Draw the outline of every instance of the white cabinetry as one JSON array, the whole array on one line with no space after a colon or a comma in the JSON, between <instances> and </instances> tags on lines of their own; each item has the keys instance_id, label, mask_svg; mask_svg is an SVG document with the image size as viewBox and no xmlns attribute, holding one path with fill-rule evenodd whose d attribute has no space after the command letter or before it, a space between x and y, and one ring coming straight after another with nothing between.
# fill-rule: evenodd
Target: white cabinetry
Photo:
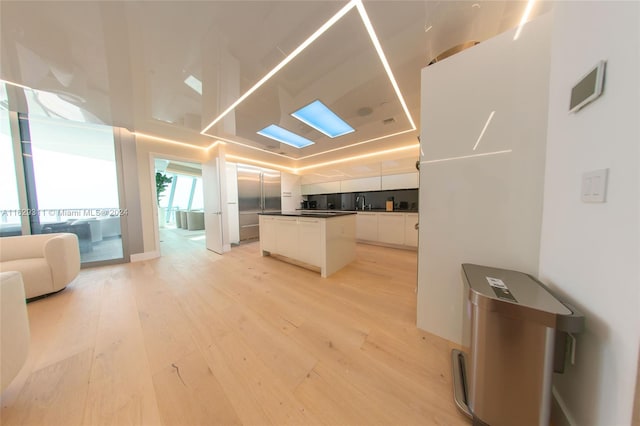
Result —
<instances>
[{"instance_id":1,"label":"white cabinetry","mask_svg":"<svg viewBox=\"0 0 640 426\"><path fill-rule=\"evenodd\" d=\"M416 229L416 224L418 224L419 219L419 215L416 213L406 213L405 216L405 229L404 233L405 245L413 247L418 247L418 229Z\"/></svg>"},{"instance_id":2,"label":"white cabinetry","mask_svg":"<svg viewBox=\"0 0 640 426\"><path fill-rule=\"evenodd\" d=\"M262 215L260 217L260 248L263 256L276 254L311 265L320 267L321 277L327 277L348 264L355 259L355 238L356 216L351 214L323 217L298 217L285 214L281 215Z\"/></svg>"},{"instance_id":3,"label":"white cabinetry","mask_svg":"<svg viewBox=\"0 0 640 426\"><path fill-rule=\"evenodd\" d=\"M331 182L327 182L315 183L301 185L301 191L302 195L325 194L333 193L337 193L341 192L340 187L340 181L335 181Z\"/></svg>"},{"instance_id":4,"label":"white cabinetry","mask_svg":"<svg viewBox=\"0 0 640 426\"><path fill-rule=\"evenodd\" d=\"M355 192L372 191L376 191L381 189L381 179L379 175L374 177L362 178L356 179L344 180L340 182L340 190L335 192Z\"/></svg>"},{"instance_id":5,"label":"white cabinetry","mask_svg":"<svg viewBox=\"0 0 640 426\"><path fill-rule=\"evenodd\" d=\"M419 175L416 171L412 173L408 173L389 175L383 175L381 178L381 189L385 190L408 189L419 188Z\"/></svg>"},{"instance_id":6,"label":"white cabinetry","mask_svg":"<svg viewBox=\"0 0 640 426\"><path fill-rule=\"evenodd\" d=\"M259 221L261 221L260 226L265 223L264 229L260 229L260 241L261 249L267 251L276 251L276 236L275 217L261 216Z\"/></svg>"},{"instance_id":7,"label":"white cabinetry","mask_svg":"<svg viewBox=\"0 0 640 426\"><path fill-rule=\"evenodd\" d=\"M298 218L298 249L297 258L301 261L316 266L321 266L322 262L322 229L320 219L308 218Z\"/></svg>"},{"instance_id":8,"label":"white cabinetry","mask_svg":"<svg viewBox=\"0 0 640 426\"><path fill-rule=\"evenodd\" d=\"M307 195L358 192L385 190L408 189L419 188L419 176L417 172L412 173L408 173L351 179L339 181L311 183L301 185L301 195Z\"/></svg>"},{"instance_id":9,"label":"white cabinetry","mask_svg":"<svg viewBox=\"0 0 640 426\"><path fill-rule=\"evenodd\" d=\"M404 245L405 221L405 215L401 213L378 213L378 241L384 243L389 244Z\"/></svg>"},{"instance_id":10,"label":"white cabinetry","mask_svg":"<svg viewBox=\"0 0 640 426\"><path fill-rule=\"evenodd\" d=\"M293 217L276 217L275 220L276 246L275 251L278 253L288 257L295 257L298 247L297 223L297 219Z\"/></svg>"},{"instance_id":11,"label":"white cabinetry","mask_svg":"<svg viewBox=\"0 0 640 426\"><path fill-rule=\"evenodd\" d=\"M418 231L415 227L419 217L418 213L387 212L362 212L358 211L356 219L356 239L363 242L384 244L389 245L417 248Z\"/></svg>"},{"instance_id":12,"label":"white cabinetry","mask_svg":"<svg viewBox=\"0 0 640 426\"><path fill-rule=\"evenodd\" d=\"M358 212L356 219L356 239L360 240L371 241L378 241L378 214L371 212Z\"/></svg>"}]
</instances>

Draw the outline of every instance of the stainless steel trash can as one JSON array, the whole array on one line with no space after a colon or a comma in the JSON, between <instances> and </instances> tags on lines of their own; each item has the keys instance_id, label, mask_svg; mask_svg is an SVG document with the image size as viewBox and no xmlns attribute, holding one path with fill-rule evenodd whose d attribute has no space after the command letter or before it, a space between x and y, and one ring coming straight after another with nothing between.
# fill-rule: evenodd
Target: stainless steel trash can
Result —
<instances>
[{"instance_id":1,"label":"stainless steel trash can","mask_svg":"<svg viewBox=\"0 0 640 426\"><path fill-rule=\"evenodd\" d=\"M463 351L454 350L452 354L454 385L454 398L459 408L472 419L474 425L508 426L517 425L548 425L550 417L552 372L563 372L566 339L567 333L578 332L583 329L584 317L572 307L556 298L548 288L529 275L515 271L470 264L462 264L462 274L467 302L463 324Z\"/></svg>"}]
</instances>

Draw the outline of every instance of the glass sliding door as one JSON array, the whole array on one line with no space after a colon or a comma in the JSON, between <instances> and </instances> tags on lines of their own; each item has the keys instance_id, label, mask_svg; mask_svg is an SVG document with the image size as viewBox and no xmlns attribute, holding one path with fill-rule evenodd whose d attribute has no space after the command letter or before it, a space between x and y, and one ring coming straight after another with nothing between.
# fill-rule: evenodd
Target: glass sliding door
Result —
<instances>
[{"instance_id":1,"label":"glass sliding door","mask_svg":"<svg viewBox=\"0 0 640 426\"><path fill-rule=\"evenodd\" d=\"M51 117L30 115L29 117L21 114L19 119L28 199L34 214L31 218L31 233L71 232L78 235L82 264L122 259L124 254L122 241L121 216L127 214L126 209L121 209L119 203L113 129L107 126L77 122Z\"/></svg>"}]
</instances>

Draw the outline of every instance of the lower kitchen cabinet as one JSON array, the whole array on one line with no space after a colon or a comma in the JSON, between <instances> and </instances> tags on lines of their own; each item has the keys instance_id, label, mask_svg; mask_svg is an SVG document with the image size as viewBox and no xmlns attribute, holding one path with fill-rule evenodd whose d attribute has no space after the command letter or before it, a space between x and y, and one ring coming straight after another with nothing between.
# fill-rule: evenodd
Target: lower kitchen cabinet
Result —
<instances>
[{"instance_id":1,"label":"lower kitchen cabinet","mask_svg":"<svg viewBox=\"0 0 640 426\"><path fill-rule=\"evenodd\" d=\"M266 251L276 251L276 236L275 217L264 217L259 219L270 225L266 226L264 230L261 230L260 235L260 241L262 249Z\"/></svg>"},{"instance_id":2,"label":"lower kitchen cabinet","mask_svg":"<svg viewBox=\"0 0 640 426\"><path fill-rule=\"evenodd\" d=\"M418 229L416 229L419 219L419 215L416 213L407 213L405 216L405 229L404 233L405 245L413 247L418 247Z\"/></svg>"},{"instance_id":3,"label":"lower kitchen cabinet","mask_svg":"<svg viewBox=\"0 0 640 426\"><path fill-rule=\"evenodd\" d=\"M322 253L323 249L322 238L322 227L319 219L305 218L300 218L298 221L298 249L297 258L301 261L316 266L322 266Z\"/></svg>"},{"instance_id":4,"label":"lower kitchen cabinet","mask_svg":"<svg viewBox=\"0 0 640 426\"><path fill-rule=\"evenodd\" d=\"M288 257L296 257L298 249L297 218L288 217L276 217L275 220L276 245L275 252Z\"/></svg>"},{"instance_id":5,"label":"lower kitchen cabinet","mask_svg":"<svg viewBox=\"0 0 640 426\"><path fill-rule=\"evenodd\" d=\"M384 243L388 244L405 245L404 236L405 230L405 215L401 213L378 213L378 241Z\"/></svg>"},{"instance_id":6,"label":"lower kitchen cabinet","mask_svg":"<svg viewBox=\"0 0 640 426\"><path fill-rule=\"evenodd\" d=\"M326 277L337 271L355 259L356 240L355 236L356 218L354 214L326 215L319 214L314 217L306 217L300 214L275 213L259 215L260 227L260 248L263 256L274 254L279 255L314 266L320 267L321 276Z\"/></svg>"},{"instance_id":7,"label":"lower kitchen cabinet","mask_svg":"<svg viewBox=\"0 0 640 426\"><path fill-rule=\"evenodd\" d=\"M364 212L358 211L356 219L356 237L358 241L416 248L418 244L418 230L414 227L419 218L419 213L385 212Z\"/></svg>"},{"instance_id":8,"label":"lower kitchen cabinet","mask_svg":"<svg viewBox=\"0 0 640 426\"><path fill-rule=\"evenodd\" d=\"M374 241L378 241L378 213L368 212L358 212L356 219L356 240Z\"/></svg>"}]
</instances>

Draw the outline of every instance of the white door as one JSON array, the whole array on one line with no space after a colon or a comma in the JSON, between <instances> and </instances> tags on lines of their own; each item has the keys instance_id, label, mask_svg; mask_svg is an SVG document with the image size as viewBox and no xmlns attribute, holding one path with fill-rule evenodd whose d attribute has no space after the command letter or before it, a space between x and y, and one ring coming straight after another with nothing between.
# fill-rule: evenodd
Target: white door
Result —
<instances>
[{"instance_id":1,"label":"white door","mask_svg":"<svg viewBox=\"0 0 640 426\"><path fill-rule=\"evenodd\" d=\"M207 249L223 255L223 233L221 193L220 164L220 159L216 157L203 164L202 169L202 173L204 196L205 229L206 245Z\"/></svg>"}]
</instances>

